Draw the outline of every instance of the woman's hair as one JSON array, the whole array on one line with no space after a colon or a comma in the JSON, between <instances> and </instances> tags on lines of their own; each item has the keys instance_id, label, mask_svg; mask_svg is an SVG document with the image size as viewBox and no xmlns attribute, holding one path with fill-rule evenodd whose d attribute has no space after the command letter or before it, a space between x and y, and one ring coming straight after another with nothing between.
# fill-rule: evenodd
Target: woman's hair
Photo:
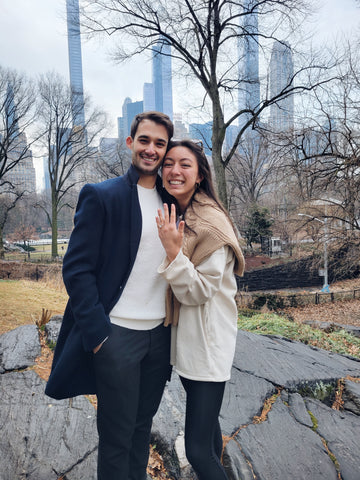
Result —
<instances>
[{"instance_id":1,"label":"woman's hair","mask_svg":"<svg viewBox=\"0 0 360 480\"><path fill-rule=\"evenodd\" d=\"M191 151L194 155L197 161L199 174L202 179L199 186L205 192L207 196L214 200L221 210L225 212L228 217L228 213L224 207L219 199L217 194L213 183L211 169L209 163L205 154L201 143L196 143L193 141L184 139L186 140L174 140L170 141L168 147L168 151L175 147L184 147ZM194 195L190 202L190 206L194 199Z\"/></svg>"}]
</instances>

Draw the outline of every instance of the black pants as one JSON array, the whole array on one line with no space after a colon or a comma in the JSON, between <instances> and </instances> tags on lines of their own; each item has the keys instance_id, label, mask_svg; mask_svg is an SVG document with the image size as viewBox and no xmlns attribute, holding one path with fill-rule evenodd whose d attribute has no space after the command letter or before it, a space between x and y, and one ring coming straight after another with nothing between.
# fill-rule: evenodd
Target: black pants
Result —
<instances>
[{"instance_id":1,"label":"black pants","mask_svg":"<svg viewBox=\"0 0 360 480\"><path fill-rule=\"evenodd\" d=\"M166 381L170 378L171 370L169 362L170 338L170 328L166 328L162 325L152 330L142 331L129 329L113 325L111 334L108 339L94 356L98 403L97 422L99 437L98 462L98 480L145 480L149 453L149 445L152 420L159 406Z\"/></svg>"},{"instance_id":2,"label":"black pants","mask_svg":"<svg viewBox=\"0 0 360 480\"><path fill-rule=\"evenodd\" d=\"M225 382L209 382L195 381L180 377L187 395L186 408L185 433L185 443L186 455L190 463L198 476L199 480L229 480L220 461L222 450L222 437L218 418L224 394Z\"/></svg>"}]
</instances>

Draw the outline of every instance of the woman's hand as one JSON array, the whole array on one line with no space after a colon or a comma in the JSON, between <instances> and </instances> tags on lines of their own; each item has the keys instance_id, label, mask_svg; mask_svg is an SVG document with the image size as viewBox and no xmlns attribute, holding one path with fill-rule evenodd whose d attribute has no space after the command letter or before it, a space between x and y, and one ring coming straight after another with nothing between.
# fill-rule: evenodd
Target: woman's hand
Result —
<instances>
[{"instance_id":1,"label":"woman's hand","mask_svg":"<svg viewBox=\"0 0 360 480\"><path fill-rule=\"evenodd\" d=\"M158 230L159 237L162 243L167 255L168 260L171 262L175 259L181 249L183 240L185 223L185 222L181 220L177 228L176 221L176 209L174 204L171 205L171 211L169 215L168 205L164 203L164 212L163 214L159 208L158 215L156 219Z\"/></svg>"}]
</instances>

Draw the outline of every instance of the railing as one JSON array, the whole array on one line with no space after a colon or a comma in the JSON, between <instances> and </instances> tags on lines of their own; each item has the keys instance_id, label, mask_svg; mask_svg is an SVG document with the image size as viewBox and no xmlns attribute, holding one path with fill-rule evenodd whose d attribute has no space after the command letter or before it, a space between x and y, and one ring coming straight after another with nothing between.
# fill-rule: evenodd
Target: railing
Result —
<instances>
[{"instance_id":1,"label":"railing","mask_svg":"<svg viewBox=\"0 0 360 480\"><path fill-rule=\"evenodd\" d=\"M30 252L30 257L27 252L23 253L24 252L18 253L5 253L4 260L24 262L43 262L48 263L52 261L62 261L63 255L58 255L55 260L52 258L51 253L35 252Z\"/></svg>"},{"instance_id":2,"label":"railing","mask_svg":"<svg viewBox=\"0 0 360 480\"><path fill-rule=\"evenodd\" d=\"M291 307L298 307L312 304L317 305L332 302L350 300L360 298L360 288L351 290L329 292L293 293L287 293L251 292L253 293L239 291L237 295L237 302L240 307L249 307L260 308L266 304L271 309L279 309Z\"/></svg>"}]
</instances>

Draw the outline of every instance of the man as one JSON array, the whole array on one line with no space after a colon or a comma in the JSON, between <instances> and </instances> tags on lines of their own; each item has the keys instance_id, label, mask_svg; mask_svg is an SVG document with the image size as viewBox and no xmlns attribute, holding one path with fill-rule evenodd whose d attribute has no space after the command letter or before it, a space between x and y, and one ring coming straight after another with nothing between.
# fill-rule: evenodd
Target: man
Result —
<instances>
[{"instance_id":1,"label":"man","mask_svg":"<svg viewBox=\"0 0 360 480\"><path fill-rule=\"evenodd\" d=\"M126 144L132 152L132 165L124 176L112 179L93 185L85 185L80 194L74 221L74 228L63 264L63 277L69 296L54 356L52 371L45 393L57 399L96 392L98 400L97 421L99 435L98 480L145 480L152 420L158 408L166 381L171 373L169 357L170 341L170 329L164 328L166 284L156 272L165 254L158 236L155 217L166 198L160 196L166 194L157 173L173 133L173 126L168 116L158 112L145 112L135 117Z\"/></svg>"}]
</instances>

